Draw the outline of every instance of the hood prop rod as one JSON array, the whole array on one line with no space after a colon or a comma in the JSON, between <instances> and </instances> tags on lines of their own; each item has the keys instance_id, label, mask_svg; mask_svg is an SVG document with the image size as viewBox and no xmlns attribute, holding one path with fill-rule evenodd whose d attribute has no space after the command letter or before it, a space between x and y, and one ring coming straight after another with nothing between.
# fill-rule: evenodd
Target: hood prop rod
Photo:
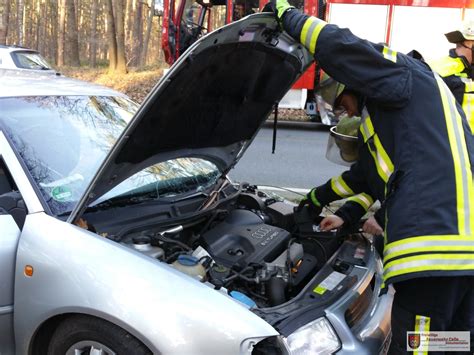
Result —
<instances>
[{"instance_id":1,"label":"hood prop rod","mask_svg":"<svg viewBox=\"0 0 474 355\"><path fill-rule=\"evenodd\" d=\"M276 153L275 152L276 142L277 129L278 113L278 106L279 102L277 101L276 100L274 107L274 116L273 133L272 150L272 154Z\"/></svg>"}]
</instances>

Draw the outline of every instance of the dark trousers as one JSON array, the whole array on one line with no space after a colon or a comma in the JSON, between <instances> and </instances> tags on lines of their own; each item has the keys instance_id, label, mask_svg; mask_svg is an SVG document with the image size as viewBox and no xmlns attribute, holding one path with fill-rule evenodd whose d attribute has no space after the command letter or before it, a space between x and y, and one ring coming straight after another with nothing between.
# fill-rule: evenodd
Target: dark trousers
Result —
<instances>
[{"instance_id":1,"label":"dark trousers","mask_svg":"<svg viewBox=\"0 0 474 355\"><path fill-rule=\"evenodd\" d=\"M395 293L391 316L392 332L392 341L389 351L390 355L407 354L407 331L415 331L415 321L417 316L429 317L429 331L470 331L471 352L460 352L460 354L473 354L474 345L474 276L460 276L458 277L429 277L413 279L394 284ZM430 354L442 354L440 353L430 352Z\"/></svg>"}]
</instances>

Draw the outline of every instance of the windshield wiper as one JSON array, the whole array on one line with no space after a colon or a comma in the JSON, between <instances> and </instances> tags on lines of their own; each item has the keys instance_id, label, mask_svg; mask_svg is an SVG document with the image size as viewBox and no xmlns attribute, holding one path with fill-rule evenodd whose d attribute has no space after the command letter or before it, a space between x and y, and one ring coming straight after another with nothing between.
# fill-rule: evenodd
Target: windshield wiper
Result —
<instances>
[{"instance_id":1,"label":"windshield wiper","mask_svg":"<svg viewBox=\"0 0 474 355\"><path fill-rule=\"evenodd\" d=\"M156 190L147 190L149 191L133 192L128 192L124 194L116 196L98 203L87 208L88 211L95 210L103 209L107 209L111 207L119 207L126 206L132 204L137 204L141 203L145 201L153 200L162 202L157 198L162 196L158 194Z\"/></svg>"}]
</instances>

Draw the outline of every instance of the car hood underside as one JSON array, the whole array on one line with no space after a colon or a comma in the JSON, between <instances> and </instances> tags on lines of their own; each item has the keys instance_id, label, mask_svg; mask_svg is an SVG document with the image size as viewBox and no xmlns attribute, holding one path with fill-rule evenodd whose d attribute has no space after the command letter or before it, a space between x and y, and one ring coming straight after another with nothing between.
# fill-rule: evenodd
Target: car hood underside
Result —
<instances>
[{"instance_id":1,"label":"car hood underside","mask_svg":"<svg viewBox=\"0 0 474 355\"><path fill-rule=\"evenodd\" d=\"M150 93L105 160L70 219L87 205L133 174L155 163L179 157L192 156L203 157L212 161L224 172L234 165L253 138L275 104L280 100L311 62L310 54L286 34L280 32L273 16L268 14L256 14L222 28L204 37L194 44L173 66Z\"/></svg>"}]
</instances>

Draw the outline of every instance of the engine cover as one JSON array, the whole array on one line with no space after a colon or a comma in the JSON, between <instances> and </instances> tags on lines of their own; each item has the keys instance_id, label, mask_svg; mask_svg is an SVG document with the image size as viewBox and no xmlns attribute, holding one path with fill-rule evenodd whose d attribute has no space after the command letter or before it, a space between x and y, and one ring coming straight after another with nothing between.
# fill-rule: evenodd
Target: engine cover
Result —
<instances>
[{"instance_id":1,"label":"engine cover","mask_svg":"<svg viewBox=\"0 0 474 355\"><path fill-rule=\"evenodd\" d=\"M263 223L260 217L251 211L245 210L233 210L225 220L214 228L204 234L203 237L206 249L214 259L218 263L228 267L234 267L243 268L251 263L270 262L279 256L287 247L290 235L286 230Z\"/></svg>"}]
</instances>

